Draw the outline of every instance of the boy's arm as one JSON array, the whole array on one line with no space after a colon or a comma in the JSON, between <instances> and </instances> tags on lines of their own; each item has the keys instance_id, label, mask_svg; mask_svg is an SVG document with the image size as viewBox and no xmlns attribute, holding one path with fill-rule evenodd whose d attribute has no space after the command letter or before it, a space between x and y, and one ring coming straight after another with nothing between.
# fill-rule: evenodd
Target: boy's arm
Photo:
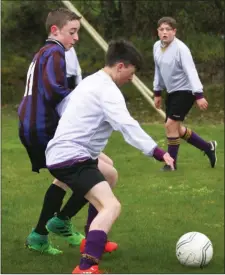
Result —
<instances>
[{"instance_id":1,"label":"boy's arm","mask_svg":"<svg viewBox=\"0 0 225 275\"><path fill-rule=\"evenodd\" d=\"M199 99L204 97L203 92L203 86L199 78L194 62L190 51L188 48L189 47L182 47L180 50L180 55L181 59L182 67L190 82L190 84L192 88L192 90L196 97L196 99Z\"/></svg>"},{"instance_id":2,"label":"boy's arm","mask_svg":"<svg viewBox=\"0 0 225 275\"><path fill-rule=\"evenodd\" d=\"M122 94L114 89L107 91L105 98L103 98L102 104L106 119L110 124L114 130L121 132L126 142L136 148L142 151L145 155L149 156L153 156L157 160L161 161L165 160L165 156L166 152L158 147L155 141L144 131L136 120L130 115L128 111Z\"/></svg>"},{"instance_id":3,"label":"boy's arm","mask_svg":"<svg viewBox=\"0 0 225 275\"><path fill-rule=\"evenodd\" d=\"M65 57L58 51L54 51L49 57L43 67L43 70L42 75L46 93L45 96L47 100L51 102L54 106L61 102L63 98L64 98L72 91L68 87L66 76L66 68Z\"/></svg>"},{"instance_id":4,"label":"boy's arm","mask_svg":"<svg viewBox=\"0 0 225 275\"><path fill-rule=\"evenodd\" d=\"M161 74L159 70L158 66L155 61L155 66L154 77L153 86L154 96L161 96L161 93L165 86L165 85L161 76Z\"/></svg>"},{"instance_id":5,"label":"boy's arm","mask_svg":"<svg viewBox=\"0 0 225 275\"><path fill-rule=\"evenodd\" d=\"M160 72L158 65L156 61L157 49L159 47L158 43L155 43L153 47L153 56L155 68L154 69L154 77L153 86L154 96L156 97L161 96L161 93L162 91L165 87L165 85Z\"/></svg>"}]
</instances>

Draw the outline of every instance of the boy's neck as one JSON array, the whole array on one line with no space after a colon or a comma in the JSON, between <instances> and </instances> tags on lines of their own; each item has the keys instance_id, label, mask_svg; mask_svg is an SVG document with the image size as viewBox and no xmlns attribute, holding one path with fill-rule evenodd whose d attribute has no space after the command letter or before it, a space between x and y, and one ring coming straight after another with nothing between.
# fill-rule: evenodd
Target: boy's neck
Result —
<instances>
[{"instance_id":1,"label":"boy's neck","mask_svg":"<svg viewBox=\"0 0 225 275\"><path fill-rule=\"evenodd\" d=\"M65 48L63 44L59 41L56 39L49 36L46 40L46 42L49 42L47 43L52 42L58 44L60 46L65 50Z\"/></svg>"},{"instance_id":2,"label":"boy's neck","mask_svg":"<svg viewBox=\"0 0 225 275\"><path fill-rule=\"evenodd\" d=\"M175 40L175 36L173 39L173 40L167 43L165 43L165 42L161 40L161 48L166 48Z\"/></svg>"},{"instance_id":3,"label":"boy's neck","mask_svg":"<svg viewBox=\"0 0 225 275\"><path fill-rule=\"evenodd\" d=\"M114 77L114 73L112 68L107 66L105 66L102 70L107 74L109 75L113 82L114 81L115 83Z\"/></svg>"}]
</instances>

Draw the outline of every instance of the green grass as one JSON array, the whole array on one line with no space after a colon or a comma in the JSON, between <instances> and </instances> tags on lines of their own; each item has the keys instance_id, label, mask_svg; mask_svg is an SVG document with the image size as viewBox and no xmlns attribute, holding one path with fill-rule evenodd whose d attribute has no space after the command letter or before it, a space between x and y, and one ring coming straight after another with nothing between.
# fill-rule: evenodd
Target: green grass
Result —
<instances>
[{"instance_id":1,"label":"green grass","mask_svg":"<svg viewBox=\"0 0 225 275\"><path fill-rule=\"evenodd\" d=\"M181 145L179 157L179 170L173 173L163 173L159 171L162 164L147 158L139 151L126 144L120 134L114 133L106 149L106 153L114 160L115 165L119 172L119 180L115 192L122 204L122 213L109 235L110 240L118 242L119 250L111 255L104 255L100 268L106 269L109 273L152 273L156 274L171 273L178 273L189 274L193 273L206 274L224 273L224 134L224 125L192 125L196 132L200 133L205 139L215 138L218 142L218 166L214 169L210 168L207 158L199 151L184 142ZM32 227L36 224L45 192L52 180L51 176L45 170L38 175L31 172L28 158L17 136L17 123L14 112L5 109L2 114L2 248L1 252L2 266L2 273L41 273L48 274L52 273L63 274L70 273L79 261L79 253L78 248L70 248L61 239L51 236L51 240L64 251L64 255L58 257L37 254L24 248L24 242ZM207 235L212 241L214 248L214 257L209 266L203 269L196 269L184 267L179 264L175 255L175 245L180 235L190 231L199 231ZM144 125L143 128L165 148L164 130L162 124ZM85 208L72 221L81 232L85 223L87 208Z\"/></svg>"}]
</instances>

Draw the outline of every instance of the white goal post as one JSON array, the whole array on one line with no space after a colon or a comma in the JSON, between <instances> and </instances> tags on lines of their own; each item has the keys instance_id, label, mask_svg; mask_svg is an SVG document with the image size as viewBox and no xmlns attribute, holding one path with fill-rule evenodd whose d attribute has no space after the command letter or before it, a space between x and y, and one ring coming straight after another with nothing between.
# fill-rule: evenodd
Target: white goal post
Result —
<instances>
[{"instance_id":1,"label":"white goal post","mask_svg":"<svg viewBox=\"0 0 225 275\"><path fill-rule=\"evenodd\" d=\"M81 23L82 25L86 30L99 45L102 49L106 52L108 48L108 44L106 42L99 34L88 22L83 16L74 6L70 1L62 1L63 4L69 9L74 12L79 16L81 16ZM140 92L144 97L160 115L165 119L166 116L164 111L162 109L158 109L155 107L153 99L151 97L155 96L154 95L152 91L135 75L134 76L132 82L135 86Z\"/></svg>"}]
</instances>

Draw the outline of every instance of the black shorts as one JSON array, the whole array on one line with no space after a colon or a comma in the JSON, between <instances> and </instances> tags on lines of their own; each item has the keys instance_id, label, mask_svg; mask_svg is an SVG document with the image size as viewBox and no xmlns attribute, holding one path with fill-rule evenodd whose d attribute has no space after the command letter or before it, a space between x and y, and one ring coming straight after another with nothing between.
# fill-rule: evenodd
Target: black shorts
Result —
<instances>
[{"instance_id":1,"label":"black shorts","mask_svg":"<svg viewBox=\"0 0 225 275\"><path fill-rule=\"evenodd\" d=\"M72 77L67 77L68 87L73 90L76 86L75 81L76 81L76 77L74 76L70 76Z\"/></svg>"},{"instance_id":2,"label":"black shorts","mask_svg":"<svg viewBox=\"0 0 225 275\"><path fill-rule=\"evenodd\" d=\"M26 150L30 160L32 168L32 171L35 172L39 173L39 170L43 168L47 168L46 165L45 151L47 146L48 145L37 143L32 143L32 147L30 144L27 144L26 140L21 132L21 129L19 129L19 137Z\"/></svg>"},{"instance_id":3,"label":"black shorts","mask_svg":"<svg viewBox=\"0 0 225 275\"><path fill-rule=\"evenodd\" d=\"M166 122L168 117L169 118L176 121L183 121L188 113L192 107L195 101L195 97L192 93L191 91L174 91L176 92L169 93L167 94L165 102L166 108L166 121L165 119Z\"/></svg>"},{"instance_id":4,"label":"black shorts","mask_svg":"<svg viewBox=\"0 0 225 275\"><path fill-rule=\"evenodd\" d=\"M79 192L80 196L84 197L87 192L93 187L97 184L103 181L105 181L103 174L99 171L98 166L98 159L95 160L89 159L88 160L71 165L71 166L54 169L50 168L49 170L52 175L60 181L66 184L71 188L73 192Z\"/></svg>"},{"instance_id":5,"label":"black shorts","mask_svg":"<svg viewBox=\"0 0 225 275\"><path fill-rule=\"evenodd\" d=\"M25 146L26 149L29 157L30 159L31 164L32 168L32 171L35 172L39 173L39 170L43 168L47 168L46 165L46 161L45 154L46 146L36 145L31 147Z\"/></svg>"}]
</instances>

